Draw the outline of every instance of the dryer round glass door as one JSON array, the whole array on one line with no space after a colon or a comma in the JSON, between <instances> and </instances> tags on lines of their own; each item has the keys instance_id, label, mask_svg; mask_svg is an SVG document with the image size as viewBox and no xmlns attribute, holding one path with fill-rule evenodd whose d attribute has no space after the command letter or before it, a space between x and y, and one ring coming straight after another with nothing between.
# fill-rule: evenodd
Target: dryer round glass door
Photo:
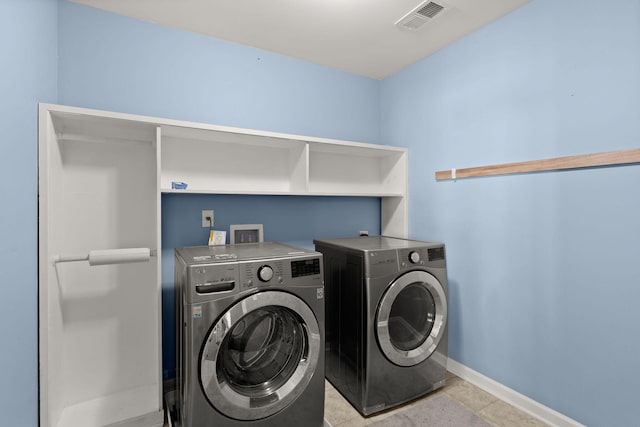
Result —
<instances>
[{"instance_id":1,"label":"dryer round glass door","mask_svg":"<svg viewBox=\"0 0 640 427\"><path fill-rule=\"evenodd\" d=\"M254 294L238 302L228 309L212 328L204 344L200 360L200 377L204 391L210 403L219 411L229 417L240 420L256 420L275 414L295 400L307 386L318 364L321 346L321 338L317 321L311 309L300 298L288 293L276 291L267 291Z\"/></svg>"},{"instance_id":2,"label":"dryer round glass door","mask_svg":"<svg viewBox=\"0 0 640 427\"><path fill-rule=\"evenodd\" d=\"M447 304L445 290L435 277L424 271L411 271L395 279L387 289L378 307L376 321L376 333L379 345L384 355L392 362L401 366L413 366L427 359L436 349L444 333L447 319Z\"/></svg>"}]
</instances>

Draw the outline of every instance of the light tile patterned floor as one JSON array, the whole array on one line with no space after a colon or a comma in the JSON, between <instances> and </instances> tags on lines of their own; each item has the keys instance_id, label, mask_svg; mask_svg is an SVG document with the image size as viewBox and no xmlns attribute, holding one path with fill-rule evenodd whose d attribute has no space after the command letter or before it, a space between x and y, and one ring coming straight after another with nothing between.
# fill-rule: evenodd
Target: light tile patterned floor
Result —
<instances>
[{"instance_id":1,"label":"light tile patterned floor","mask_svg":"<svg viewBox=\"0 0 640 427\"><path fill-rule=\"evenodd\" d=\"M544 427L546 424L502 401L490 394L452 374L447 372L446 386L419 399L392 410L366 418L362 417L340 394L327 380L325 384L325 419L334 427L359 427L368 425L379 420L408 409L426 399L429 399L443 392L451 399L459 403L492 425L499 427Z\"/></svg>"}]
</instances>

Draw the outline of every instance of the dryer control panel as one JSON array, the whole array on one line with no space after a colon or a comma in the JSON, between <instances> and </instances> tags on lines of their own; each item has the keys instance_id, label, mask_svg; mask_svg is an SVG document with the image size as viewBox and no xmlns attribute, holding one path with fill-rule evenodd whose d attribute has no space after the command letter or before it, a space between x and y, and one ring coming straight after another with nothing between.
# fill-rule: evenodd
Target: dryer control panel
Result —
<instances>
[{"instance_id":1,"label":"dryer control panel","mask_svg":"<svg viewBox=\"0 0 640 427\"><path fill-rule=\"evenodd\" d=\"M422 247L402 249L398 250L400 264L400 268L403 269L415 267L445 267L445 249L443 245L432 247Z\"/></svg>"}]
</instances>

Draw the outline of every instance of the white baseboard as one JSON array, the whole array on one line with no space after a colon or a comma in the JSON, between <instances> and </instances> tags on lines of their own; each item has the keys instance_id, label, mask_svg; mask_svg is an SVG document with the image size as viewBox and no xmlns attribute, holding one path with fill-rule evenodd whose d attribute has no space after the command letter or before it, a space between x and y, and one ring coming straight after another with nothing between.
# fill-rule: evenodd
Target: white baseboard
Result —
<instances>
[{"instance_id":1,"label":"white baseboard","mask_svg":"<svg viewBox=\"0 0 640 427\"><path fill-rule=\"evenodd\" d=\"M447 370L464 380L476 386L524 412L552 426L563 427L584 427L584 425L550 408L545 406L522 394L505 386L478 372L454 360L449 358L447 362Z\"/></svg>"}]
</instances>

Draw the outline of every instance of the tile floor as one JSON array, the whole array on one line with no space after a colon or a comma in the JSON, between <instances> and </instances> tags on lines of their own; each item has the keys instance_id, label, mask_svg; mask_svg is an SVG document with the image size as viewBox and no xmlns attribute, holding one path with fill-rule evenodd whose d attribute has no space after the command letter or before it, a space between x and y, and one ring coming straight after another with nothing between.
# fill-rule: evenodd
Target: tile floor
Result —
<instances>
[{"instance_id":1,"label":"tile floor","mask_svg":"<svg viewBox=\"0 0 640 427\"><path fill-rule=\"evenodd\" d=\"M447 372L446 386L421 398L395 409L367 418L362 417L340 394L327 380L325 384L325 419L334 427L361 427L407 409L425 399L429 399L440 393L444 393L451 399L459 403L480 417L493 426L508 427L542 427L547 425L490 394L452 374Z\"/></svg>"}]
</instances>

